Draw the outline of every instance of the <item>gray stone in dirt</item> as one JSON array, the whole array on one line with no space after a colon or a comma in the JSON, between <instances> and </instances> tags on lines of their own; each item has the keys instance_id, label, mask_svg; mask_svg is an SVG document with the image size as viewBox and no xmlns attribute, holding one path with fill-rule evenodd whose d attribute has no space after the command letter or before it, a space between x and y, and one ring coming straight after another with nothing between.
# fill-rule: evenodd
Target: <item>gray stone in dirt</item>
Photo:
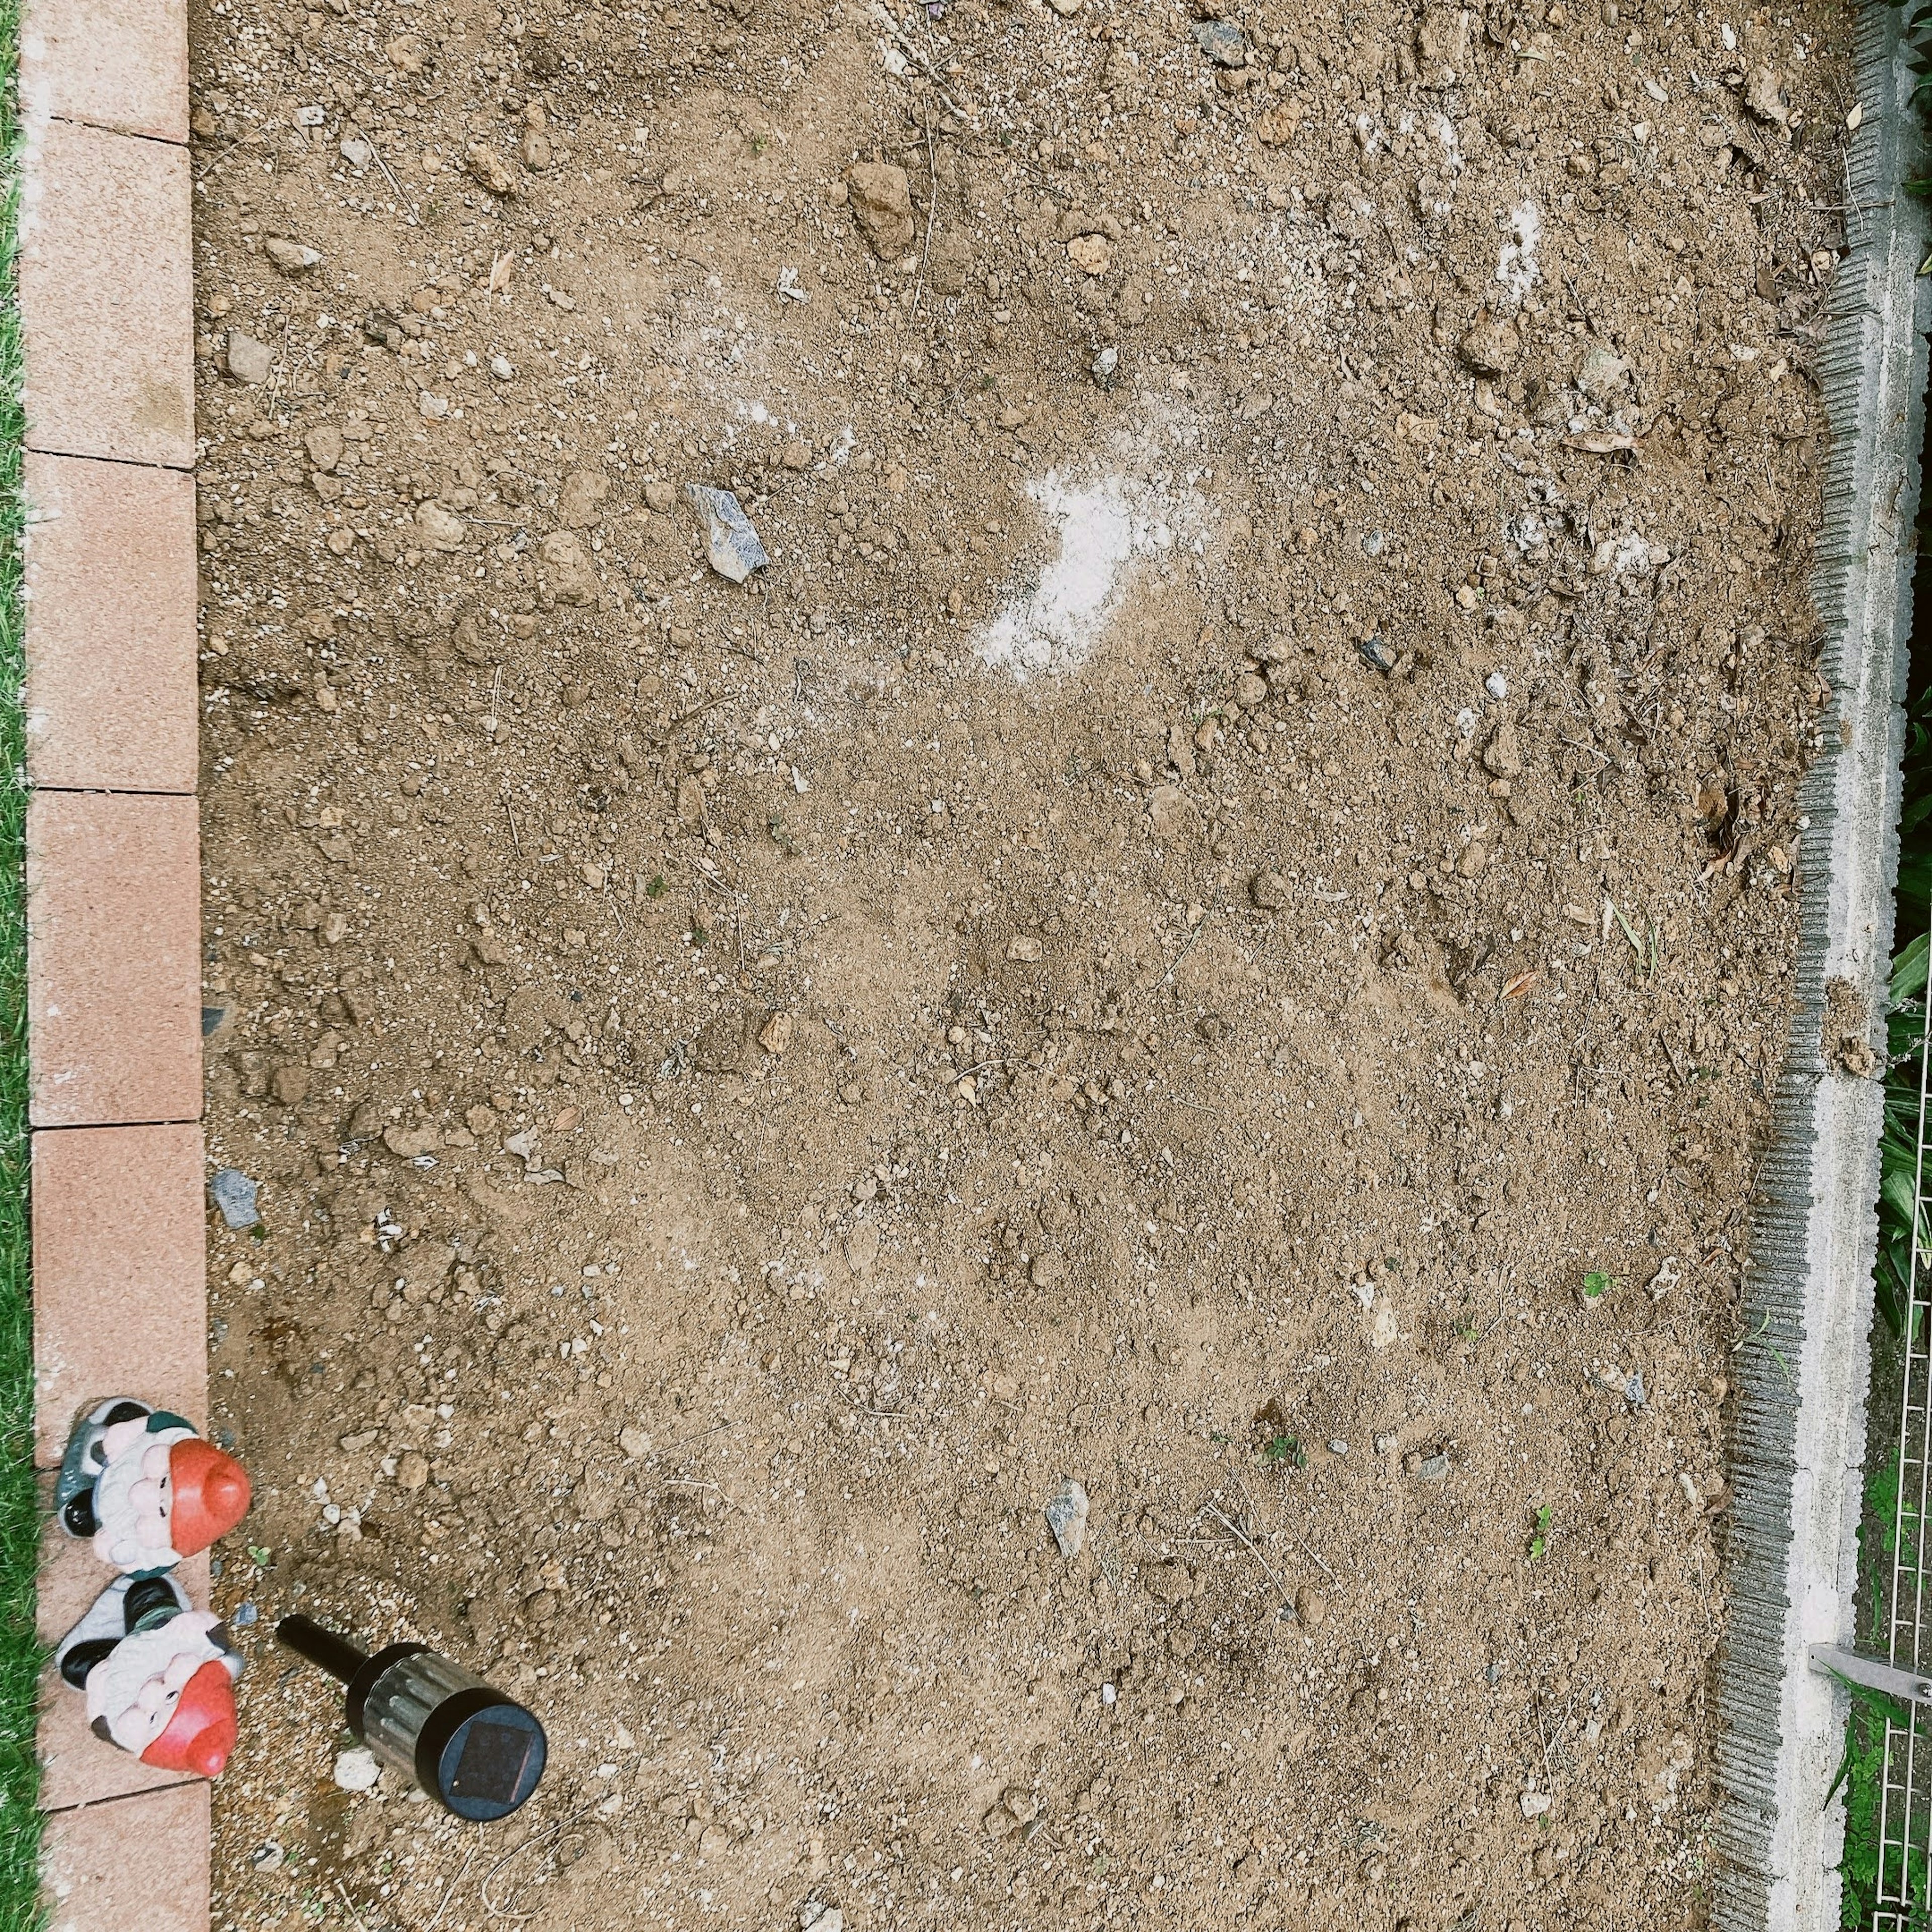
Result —
<instances>
[{"instance_id":1,"label":"gray stone in dirt","mask_svg":"<svg viewBox=\"0 0 1932 1932\"><path fill-rule=\"evenodd\" d=\"M1593 339L1587 344L1580 358L1576 379L1577 387L1583 394L1600 400L1606 400L1622 389L1630 368L1630 362L1602 343Z\"/></svg>"},{"instance_id":2,"label":"gray stone in dirt","mask_svg":"<svg viewBox=\"0 0 1932 1932\"><path fill-rule=\"evenodd\" d=\"M1247 64L1248 48L1244 33L1234 22L1222 20L1204 20L1196 22L1192 32L1197 44L1216 65L1236 69Z\"/></svg>"},{"instance_id":3,"label":"gray stone in dirt","mask_svg":"<svg viewBox=\"0 0 1932 1932\"><path fill-rule=\"evenodd\" d=\"M1418 1459L1413 1471L1419 1480L1431 1482L1443 1480L1449 1472L1449 1459L1446 1453L1438 1452Z\"/></svg>"},{"instance_id":4,"label":"gray stone in dirt","mask_svg":"<svg viewBox=\"0 0 1932 1932\"><path fill-rule=\"evenodd\" d=\"M1641 1370L1632 1372L1625 1381L1623 1391L1626 1400L1634 1407L1643 1407L1646 1400L1646 1392Z\"/></svg>"},{"instance_id":5,"label":"gray stone in dirt","mask_svg":"<svg viewBox=\"0 0 1932 1932\"><path fill-rule=\"evenodd\" d=\"M270 238L264 244L265 250L274 266L284 274L296 275L317 266L322 258L320 251L312 248L284 238Z\"/></svg>"},{"instance_id":6,"label":"gray stone in dirt","mask_svg":"<svg viewBox=\"0 0 1932 1932\"><path fill-rule=\"evenodd\" d=\"M467 527L459 515L430 499L418 505L414 518L419 538L428 548L441 553L452 552L462 547L467 534Z\"/></svg>"},{"instance_id":7,"label":"gray stone in dirt","mask_svg":"<svg viewBox=\"0 0 1932 1932\"><path fill-rule=\"evenodd\" d=\"M1110 345L1102 348L1096 354L1090 366L1090 372L1098 385L1104 389L1111 388L1118 370L1118 350Z\"/></svg>"},{"instance_id":8,"label":"gray stone in dirt","mask_svg":"<svg viewBox=\"0 0 1932 1932\"><path fill-rule=\"evenodd\" d=\"M364 1746L340 1751L334 1760L333 1780L340 1789L352 1792L365 1792L375 1788L381 1769L372 1752Z\"/></svg>"},{"instance_id":9,"label":"gray stone in dirt","mask_svg":"<svg viewBox=\"0 0 1932 1932\"><path fill-rule=\"evenodd\" d=\"M272 352L267 345L239 330L230 330L227 344L227 363L230 374L239 381L252 385L265 385L269 379L272 365Z\"/></svg>"},{"instance_id":10,"label":"gray stone in dirt","mask_svg":"<svg viewBox=\"0 0 1932 1932\"><path fill-rule=\"evenodd\" d=\"M770 561L756 532L732 492L698 484L687 485L687 494L705 524L708 559L712 568L734 584L743 584L752 573Z\"/></svg>"},{"instance_id":11,"label":"gray stone in dirt","mask_svg":"<svg viewBox=\"0 0 1932 1932\"><path fill-rule=\"evenodd\" d=\"M367 168L374 159L374 151L372 144L360 136L352 134L344 138L339 145L339 153L352 166L358 170Z\"/></svg>"},{"instance_id":12,"label":"gray stone in dirt","mask_svg":"<svg viewBox=\"0 0 1932 1932\"><path fill-rule=\"evenodd\" d=\"M843 1932L844 1920L842 1910L809 1898L800 1906L800 1924L802 1932Z\"/></svg>"},{"instance_id":13,"label":"gray stone in dirt","mask_svg":"<svg viewBox=\"0 0 1932 1932\"><path fill-rule=\"evenodd\" d=\"M1363 659L1372 668L1384 674L1392 670L1397 660L1397 652L1378 635L1357 640L1357 647Z\"/></svg>"},{"instance_id":14,"label":"gray stone in dirt","mask_svg":"<svg viewBox=\"0 0 1932 1932\"><path fill-rule=\"evenodd\" d=\"M1045 1507L1046 1517L1062 1556L1070 1559L1078 1555L1083 1546L1089 1520L1089 1499L1083 1486L1076 1480L1069 1479Z\"/></svg>"},{"instance_id":15,"label":"gray stone in dirt","mask_svg":"<svg viewBox=\"0 0 1932 1932\"><path fill-rule=\"evenodd\" d=\"M260 1224L256 1202L260 1184L238 1169L230 1167L217 1170L208 1184L210 1193L229 1228L241 1230Z\"/></svg>"},{"instance_id":16,"label":"gray stone in dirt","mask_svg":"<svg viewBox=\"0 0 1932 1932\"><path fill-rule=\"evenodd\" d=\"M525 1181L540 1184L552 1184L562 1181L564 1177L561 1170L540 1166L534 1130L528 1130L506 1138L504 1149L525 1162Z\"/></svg>"}]
</instances>

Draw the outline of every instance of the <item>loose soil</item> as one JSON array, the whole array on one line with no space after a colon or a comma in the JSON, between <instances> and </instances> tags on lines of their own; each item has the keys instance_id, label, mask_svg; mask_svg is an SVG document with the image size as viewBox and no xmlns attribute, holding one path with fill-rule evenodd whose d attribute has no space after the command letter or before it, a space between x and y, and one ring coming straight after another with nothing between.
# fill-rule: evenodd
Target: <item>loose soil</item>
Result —
<instances>
[{"instance_id":1,"label":"loose soil","mask_svg":"<svg viewBox=\"0 0 1932 1932\"><path fill-rule=\"evenodd\" d=\"M1848 17L1823 5L1726 22L1652 0L1590 11L938 4L284 8L194 8L210 1154L263 1180L262 1230L211 1234L215 1420L259 1485L216 1587L255 1654L236 1762L215 1792L217 1922L410 1927L842 1924L1550 1927L1701 1924L1711 1886L1712 1665L1724 1634L1725 1461L1750 1189L1786 1037L1799 772L1834 723L1805 587L1820 515L1822 309L1844 241ZM334 1783L340 1703L266 1635L295 1606L376 1642L421 1634L529 1700L550 1729L552 1768L525 1814L483 1832ZM742 588L707 568L688 484L734 489L771 558ZM1084 1543L1061 1555L1043 1511L1070 1478L1090 1498Z\"/></svg>"}]
</instances>

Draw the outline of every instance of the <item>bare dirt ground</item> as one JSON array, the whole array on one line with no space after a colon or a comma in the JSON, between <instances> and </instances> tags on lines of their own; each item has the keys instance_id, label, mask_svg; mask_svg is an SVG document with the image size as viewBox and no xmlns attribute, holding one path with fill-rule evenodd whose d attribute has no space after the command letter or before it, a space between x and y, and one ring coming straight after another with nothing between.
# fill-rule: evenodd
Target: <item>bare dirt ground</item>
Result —
<instances>
[{"instance_id":1,"label":"bare dirt ground","mask_svg":"<svg viewBox=\"0 0 1932 1932\"><path fill-rule=\"evenodd\" d=\"M1741 1284L1746 1205L1786 1027L1796 778L1833 722L1804 586L1820 515L1821 312L1842 238L1847 20L1824 6L1727 19L1687 8L1118 8L1096 0L810 9L754 0L516 12L455 3L296 9L229 0L195 9L210 1151L264 1180L262 1229L211 1236L217 1424L255 1472L258 1504L217 1586L255 1653L236 1763L216 1792L219 1924L426 1926L1694 1926L1708 1898L1712 1660L1724 1638L1726 1386L1753 1327ZM331 1692L266 1641L294 1606L378 1641L423 1634L526 1697L550 1726L550 1774L513 1825L478 1834L391 1790L338 1789ZM772 557L742 588L707 568L687 484L735 488ZM1042 1512L1070 1478L1090 1499L1084 1542L1063 1556Z\"/></svg>"}]
</instances>

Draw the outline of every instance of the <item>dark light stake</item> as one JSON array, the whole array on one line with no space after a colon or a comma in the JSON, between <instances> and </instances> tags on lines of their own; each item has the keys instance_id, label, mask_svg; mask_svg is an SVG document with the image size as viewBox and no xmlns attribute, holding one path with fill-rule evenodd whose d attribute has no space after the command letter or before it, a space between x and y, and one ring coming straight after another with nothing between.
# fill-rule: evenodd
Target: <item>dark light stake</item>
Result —
<instances>
[{"instance_id":1,"label":"dark light stake","mask_svg":"<svg viewBox=\"0 0 1932 1932\"><path fill-rule=\"evenodd\" d=\"M546 1762L548 1740L535 1714L440 1654L412 1641L392 1644L371 1655L304 1616L284 1616L275 1626L276 1639L346 1684L345 1713L349 1727L380 1762L410 1778L457 1816L480 1822L501 1818L518 1810L534 1792Z\"/></svg>"}]
</instances>

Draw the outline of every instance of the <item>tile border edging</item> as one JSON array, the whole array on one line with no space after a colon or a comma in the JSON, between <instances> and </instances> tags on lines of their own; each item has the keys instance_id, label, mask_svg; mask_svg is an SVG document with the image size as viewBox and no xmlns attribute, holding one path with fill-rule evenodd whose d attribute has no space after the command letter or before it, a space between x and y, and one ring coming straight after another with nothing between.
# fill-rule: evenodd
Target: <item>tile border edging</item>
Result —
<instances>
[{"instance_id":1,"label":"tile border edging","mask_svg":"<svg viewBox=\"0 0 1932 1932\"><path fill-rule=\"evenodd\" d=\"M155 1373L141 1324L88 1319L136 1265L148 1328L178 1328L184 1340L168 1394L200 1390L192 1419L206 1424L205 1162L200 1135L199 828L181 823L196 790L191 739L178 724L166 760L100 758L146 721L125 631L107 630L114 674L73 698L68 716L82 724L40 774L28 753L27 806L63 814L53 856L28 842L29 863L42 868L27 920L33 1337L36 1402L52 1408L146 1387ZM22 173L20 256L51 248L82 268L73 299L112 316L160 304L155 340L185 403L186 460L177 427L160 448L104 391L78 386L38 328L32 297L20 304L24 404L21 454L88 466L76 476L146 471L192 478L194 455L193 270L191 202L178 237L169 223L166 287L151 290L88 233L65 231L48 171L63 152L158 184L176 180L190 153L185 5L130 11L102 34L94 10L72 0L25 0L18 55ZM127 1921L126 1882L100 1855L100 1832L124 1833L133 1821L120 1807L142 1804L146 1871L169 1874L163 1897L142 1901L167 1932L207 1932L210 1808L191 1779L140 1783L137 1763L91 1738L58 1687L41 1706L43 1897L71 1932L104 1932ZM128 997L141 982L75 969L87 964L58 939L115 917L133 849L166 818L170 884L144 911L164 941L167 1007L157 1014ZM45 658L47 615L64 609L76 622L122 624L122 613L88 601L84 515L74 546L47 558L20 610L28 677ZM150 1214L97 1264L86 1226L91 1180L133 1151L151 1166ZM94 1582L54 1532L44 1545L40 1580L44 1613L63 1623ZM188 603L156 646L167 674L195 688L195 609ZM194 583L198 565L191 516L166 532L162 562ZM64 1119L42 1097L77 1070L92 1100ZM194 962L193 1091L186 1079L184 959ZM68 1418L36 1414L34 1462L43 1467ZM57 1045L50 1046L40 986L51 974L62 1012ZM164 1265L150 1268L142 1240L165 1250ZM118 873L110 847L124 838Z\"/></svg>"}]
</instances>

